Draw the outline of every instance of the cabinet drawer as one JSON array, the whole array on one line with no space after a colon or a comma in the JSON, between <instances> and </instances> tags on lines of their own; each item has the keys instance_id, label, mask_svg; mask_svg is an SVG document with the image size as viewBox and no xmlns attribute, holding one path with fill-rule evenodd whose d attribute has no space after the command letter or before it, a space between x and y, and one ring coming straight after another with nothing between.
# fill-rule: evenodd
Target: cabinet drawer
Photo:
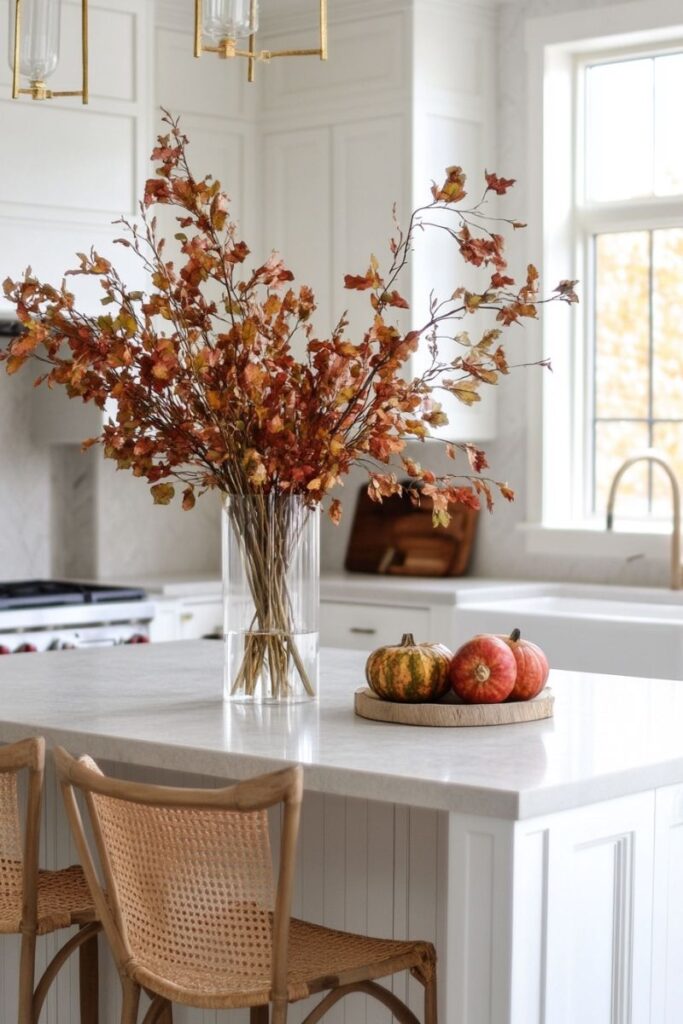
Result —
<instances>
[{"instance_id":1,"label":"cabinet drawer","mask_svg":"<svg viewBox=\"0 0 683 1024\"><path fill-rule=\"evenodd\" d=\"M322 602L320 615L321 645L370 650L386 644L399 643L404 633L411 632L417 641L429 640L430 613L428 608L393 607L335 602Z\"/></svg>"},{"instance_id":2,"label":"cabinet drawer","mask_svg":"<svg viewBox=\"0 0 683 1024\"><path fill-rule=\"evenodd\" d=\"M223 607L221 597L203 601L184 601L180 604L179 615L179 639L197 639L209 634L222 634L223 626Z\"/></svg>"}]
</instances>

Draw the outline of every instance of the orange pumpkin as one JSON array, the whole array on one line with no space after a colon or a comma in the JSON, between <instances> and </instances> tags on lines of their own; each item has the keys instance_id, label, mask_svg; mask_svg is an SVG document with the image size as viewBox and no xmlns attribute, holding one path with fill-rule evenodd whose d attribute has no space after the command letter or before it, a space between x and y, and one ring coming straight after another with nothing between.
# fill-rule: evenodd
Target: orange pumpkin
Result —
<instances>
[{"instance_id":1,"label":"orange pumpkin","mask_svg":"<svg viewBox=\"0 0 683 1024\"><path fill-rule=\"evenodd\" d=\"M521 637L520 629L514 629L510 635L500 637L510 648L515 658L517 669L516 683L507 699L511 701L523 701L532 699L542 691L546 684L549 674L549 664L545 654L537 645Z\"/></svg>"},{"instance_id":2,"label":"orange pumpkin","mask_svg":"<svg viewBox=\"0 0 683 1024\"><path fill-rule=\"evenodd\" d=\"M412 634L404 634L400 645L383 646L372 652L366 664L366 678L371 689L382 699L399 702L425 702L436 700L445 695L449 688L449 667L452 654L445 646L438 644L416 644Z\"/></svg>"},{"instance_id":3,"label":"orange pumpkin","mask_svg":"<svg viewBox=\"0 0 683 1024\"><path fill-rule=\"evenodd\" d=\"M495 635L479 634L464 644L456 651L450 666L450 678L454 692L466 703L477 704L499 703L505 700L511 693L515 684L517 671L515 658L506 643Z\"/></svg>"}]
</instances>

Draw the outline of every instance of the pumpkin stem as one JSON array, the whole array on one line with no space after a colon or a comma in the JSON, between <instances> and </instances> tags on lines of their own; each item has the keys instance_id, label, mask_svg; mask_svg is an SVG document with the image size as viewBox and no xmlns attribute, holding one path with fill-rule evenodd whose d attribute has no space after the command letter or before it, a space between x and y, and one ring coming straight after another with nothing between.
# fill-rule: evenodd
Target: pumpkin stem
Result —
<instances>
[{"instance_id":1,"label":"pumpkin stem","mask_svg":"<svg viewBox=\"0 0 683 1024\"><path fill-rule=\"evenodd\" d=\"M414 639L413 634L407 633L402 636L401 645L399 646L415 646L415 642Z\"/></svg>"},{"instance_id":2,"label":"pumpkin stem","mask_svg":"<svg viewBox=\"0 0 683 1024\"><path fill-rule=\"evenodd\" d=\"M474 674L477 682L482 683L486 682L490 678L491 672L489 668L483 663L478 663L475 669Z\"/></svg>"},{"instance_id":3,"label":"pumpkin stem","mask_svg":"<svg viewBox=\"0 0 683 1024\"><path fill-rule=\"evenodd\" d=\"M514 643L518 642L521 637L521 633L520 629L516 628L510 633L509 640Z\"/></svg>"}]
</instances>

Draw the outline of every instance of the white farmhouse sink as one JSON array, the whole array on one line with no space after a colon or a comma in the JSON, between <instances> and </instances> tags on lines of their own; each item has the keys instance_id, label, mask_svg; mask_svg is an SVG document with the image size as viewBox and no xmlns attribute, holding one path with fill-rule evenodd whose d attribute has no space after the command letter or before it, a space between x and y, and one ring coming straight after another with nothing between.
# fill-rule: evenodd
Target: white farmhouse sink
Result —
<instances>
[{"instance_id":1,"label":"white farmhouse sink","mask_svg":"<svg viewBox=\"0 0 683 1024\"><path fill-rule=\"evenodd\" d=\"M456 643L460 644L477 632L507 633L517 626L528 639L541 645L555 668L661 678L683 679L683 592L638 588L561 584L521 584L515 587L501 586L461 595L456 612Z\"/></svg>"}]
</instances>

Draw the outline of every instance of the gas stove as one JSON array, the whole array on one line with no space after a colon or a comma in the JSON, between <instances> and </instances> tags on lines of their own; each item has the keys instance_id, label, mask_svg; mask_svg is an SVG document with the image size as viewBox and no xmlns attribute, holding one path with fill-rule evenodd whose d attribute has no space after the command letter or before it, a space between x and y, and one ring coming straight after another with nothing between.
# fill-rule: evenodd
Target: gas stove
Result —
<instances>
[{"instance_id":1,"label":"gas stove","mask_svg":"<svg viewBox=\"0 0 683 1024\"><path fill-rule=\"evenodd\" d=\"M153 602L146 599L144 589L69 581L28 580L22 581L0 582L0 654L40 652L86 647L149 642L150 626L156 610Z\"/></svg>"},{"instance_id":2,"label":"gas stove","mask_svg":"<svg viewBox=\"0 0 683 1024\"><path fill-rule=\"evenodd\" d=\"M146 595L143 589L64 581L40 580L28 580L30 581L0 582L0 610L9 609L80 604L91 604L114 601L143 599Z\"/></svg>"}]
</instances>

